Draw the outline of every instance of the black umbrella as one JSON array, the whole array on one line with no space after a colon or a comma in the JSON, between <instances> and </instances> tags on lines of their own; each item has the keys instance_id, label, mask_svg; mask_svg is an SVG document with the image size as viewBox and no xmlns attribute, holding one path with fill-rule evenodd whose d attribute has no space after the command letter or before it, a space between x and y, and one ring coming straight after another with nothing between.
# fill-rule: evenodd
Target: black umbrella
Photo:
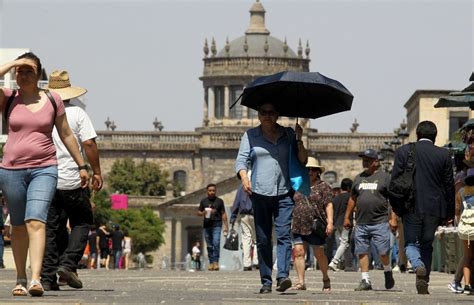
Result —
<instances>
[{"instance_id":1,"label":"black umbrella","mask_svg":"<svg viewBox=\"0 0 474 305\"><path fill-rule=\"evenodd\" d=\"M281 116L309 118L316 118L350 110L352 105L353 95L339 82L323 75L317 72L295 72L287 71L257 78L245 88L240 98L242 98L241 105L257 110L262 104L269 103L274 104ZM231 109L238 101L238 100L231 105Z\"/></svg>"},{"instance_id":2,"label":"black umbrella","mask_svg":"<svg viewBox=\"0 0 474 305\"><path fill-rule=\"evenodd\" d=\"M461 91L450 92L448 96L442 96L434 106L436 108L459 107L468 107L472 110L474 110L474 83L472 83ZM468 80L474 81L474 72Z\"/></svg>"}]
</instances>

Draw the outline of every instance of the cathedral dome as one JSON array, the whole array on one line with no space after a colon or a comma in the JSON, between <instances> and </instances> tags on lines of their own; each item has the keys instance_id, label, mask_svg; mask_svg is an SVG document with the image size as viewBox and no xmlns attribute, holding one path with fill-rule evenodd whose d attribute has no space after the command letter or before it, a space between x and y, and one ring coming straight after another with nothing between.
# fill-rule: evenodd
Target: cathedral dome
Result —
<instances>
[{"instance_id":1,"label":"cathedral dome","mask_svg":"<svg viewBox=\"0 0 474 305\"><path fill-rule=\"evenodd\" d=\"M226 45L226 47L219 51L216 57L266 57L264 56L273 57L297 57L296 53L288 47L287 43L282 41L267 34L245 34L247 35L235 39Z\"/></svg>"}]
</instances>

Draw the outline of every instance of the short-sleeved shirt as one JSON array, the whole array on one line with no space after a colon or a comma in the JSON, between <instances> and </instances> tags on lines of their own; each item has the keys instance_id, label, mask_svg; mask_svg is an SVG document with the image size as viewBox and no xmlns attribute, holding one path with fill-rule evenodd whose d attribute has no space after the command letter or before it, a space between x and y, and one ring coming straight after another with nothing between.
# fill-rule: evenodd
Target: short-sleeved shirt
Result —
<instances>
[{"instance_id":1,"label":"short-sleeved shirt","mask_svg":"<svg viewBox=\"0 0 474 305\"><path fill-rule=\"evenodd\" d=\"M216 213L212 214L210 218L204 218L204 220L203 227L206 228L220 226L222 226L222 215L225 211L225 208L223 200L218 197L211 198L207 197L207 198L202 199L199 206L199 211L204 211L206 207L207 208L211 208L216 209Z\"/></svg>"},{"instance_id":2,"label":"short-sleeved shirt","mask_svg":"<svg viewBox=\"0 0 474 305\"><path fill-rule=\"evenodd\" d=\"M99 241L99 245L100 249L108 248L108 236L110 236L103 231L104 230L99 229L98 228Z\"/></svg>"},{"instance_id":3,"label":"short-sleeved shirt","mask_svg":"<svg viewBox=\"0 0 474 305\"><path fill-rule=\"evenodd\" d=\"M58 180L57 189L62 190L73 190L81 187L81 181L78 167L60 138L56 128L53 129L53 140L56 147L56 154L58 162ZM79 107L71 104L72 103L65 103L65 108L67 119L71 129L78 143L78 148L82 153L82 146L79 144L88 140L96 138L97 136L91 121L89 117L85 111Z\"/></svg>"},{"instance_id":4,"label":"short-sleeved shirt","mask_svg":"<svg viewBox=\"0 0 474 305\"><path fill-rule=\"evenodd\" d=\"M352 196L356 198L356 220L357 224L365 225L368 224L379 224L388 221L389 209L389 205L387 200L388 196L387 188L390 182L390 175L387 173L379 170L369 176L364 172L358 175L355 179L352 189Z\"/></svg>"},{"instance_id":5,"label":"short-sleeved shirt","mask_svg":"<svg viewBox=\"0 0 474 305\"><path fill-rule=\"evenodd\" d=\"M306 196L298 192L296 192L293 198L295 202L293 213L292 232L297 234L306 235L310 235L312 231L312 225L314 217L318 212L325 221L327 219L326 208L328 204L332 201L333 195L331 187L325 181L320 181L319 183L311 187L311 192L309 196Z\"/></svg>"},{"instance_id":6,"label":"short-sleeved shirt","mask_svg":"<svg viewBox=\"0 0 474 305\"><path fill-rule=\"evenodd\" d=\"M333 217L333 222L335 226L342 226L344 222L344 219L347 208L348 201L350 197L350 193L348 192L344 192L334 197L333 202L332 200L334 212ZM350 216L350 222L352 226L353 221L353 217L352 212Z\"/></svg>"},{"instance_id":7,"label":"short-sleeved shirt","mask_svg":"<svg viewBox=\"0 0 474 305\"><path fill-rule=\"evenodd\" d=\"M121 250L122 250L122 242L124 238L124 235L122 231L115 231L111 233L112 244L112 248L114 251Z\"/></svg>"},{"instance_id":8,"label":"short-sleeved shirt","mask_svg":"<svg viewBox=\"0 0 474 305\"><path fill-rule=\"evenodd\" d=\"M65 111L64 105L59 95L51 91L51 93L57 106L56 117L54 117L54 109L52 104L48 99L40 109L35 112L30 111L23 102L21 95L17 94L13 100L9 109L8 122L8 138L4 148L4 154L1 167L9 169L19 169L41 167L57 165L56 150L52 138L52 132L55 120L59 116L64 115ZM12 94L12 90L3 88L5 97L4 102L4 108Z\"/></svg>"}]
</instances>

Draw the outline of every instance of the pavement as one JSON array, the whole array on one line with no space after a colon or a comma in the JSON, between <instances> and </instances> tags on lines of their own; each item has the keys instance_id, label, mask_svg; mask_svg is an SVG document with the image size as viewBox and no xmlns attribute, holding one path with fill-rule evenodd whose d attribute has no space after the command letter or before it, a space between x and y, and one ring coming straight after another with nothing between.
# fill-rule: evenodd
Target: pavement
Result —
<instances>
[{"instance_id":1,"label":"pavement","mask_svg":"<svg viewBox=\"0 0 474 305\"><path fill-rule=\"evenodd\" d=\"M78 290L67 287L61 287L61 291L47 291L43 297L12 297L10 292L15 280L15 270L4 269L0 271L0 304L151 304L298 304L460 304L474 304L474 295L452 294L447 287L453 275L433 271L430 286L430 295L417 295L414 285L415 275L406 273L393 273L396 283L394 289L384 290L383 271L370 271L374 291L357 292L353 290L360 280L360 272L330 272L332 291L328 293L322 293L322 277L319 270L306 271L306 291L288 290L284 293L275 292L275 285L271 294L259 295L260 283L258 271L201 271L197 272L150 269L140 270L79 270L79 276L84 284L84 288ZM290 278L295 281L296 277L295 271L291 271Z\"/></svg>"}]
</instances>

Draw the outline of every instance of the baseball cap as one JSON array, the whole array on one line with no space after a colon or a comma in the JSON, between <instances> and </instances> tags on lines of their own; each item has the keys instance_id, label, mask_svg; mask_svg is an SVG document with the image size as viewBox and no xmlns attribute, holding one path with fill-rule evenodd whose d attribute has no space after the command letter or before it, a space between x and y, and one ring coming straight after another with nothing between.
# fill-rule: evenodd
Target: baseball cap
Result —
<instances>
[{"instance_id":1,"label":"baseball cap","mask_svg":"<svg viewBox=\"0 0 474 305\"><path fill-rule=\"evenodd\" d=\"M379 157L378 153L373 149L369 149L371 148L367 149L358 155L360 157L364 157L374 159L378 159Z\"/></svg>"}]
</instances>

